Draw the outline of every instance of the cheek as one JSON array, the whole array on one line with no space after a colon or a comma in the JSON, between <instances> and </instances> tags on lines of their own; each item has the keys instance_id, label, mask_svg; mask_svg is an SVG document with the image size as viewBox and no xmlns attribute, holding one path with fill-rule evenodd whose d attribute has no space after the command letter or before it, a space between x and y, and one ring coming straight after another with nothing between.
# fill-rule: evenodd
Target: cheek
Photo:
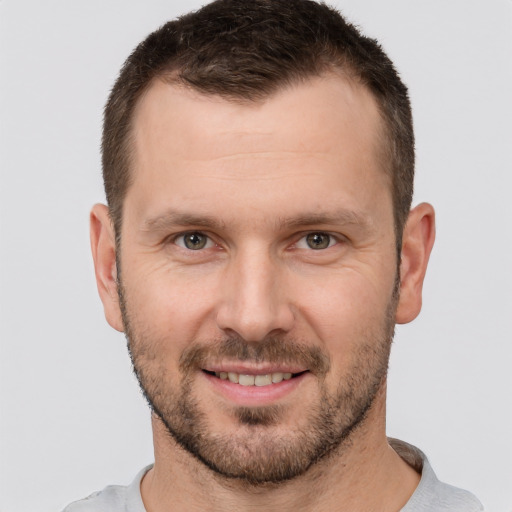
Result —
<instances>
[{"instance_id":1,"label":"cheek","mask_svg":"<svg viewBox=\"0 0 512 512\"><path fill-rule=\"evenodd\" d=\"M216 304L214 295L219 285L215 276L201 276L195 277L175 271L171 271L163 267L157 268L151 268L141 265L135 265L137 272L123 272L123 284L126 295L128 313L133 324L139 326L153 338L172 339L173 343L185 345L191 340L206 334L207 319L212 315L212 304Z\"/></svg>"},{"instance_id":2,"label":"cheek","mask_svg":"<svg viewBox=\"0 0 512 512\"><path fill-rule=\"evenodd\" d=\"M304 287L300 295L302 299L297 302L297 308L309 329L313 330L313 335L330 355L334 363L334 359L348 360L361 343L368 343L380 338L387 329L389 310L392 299L394 279L377 280L358 272L352 271L345 271L336 275L332 275L320 285L313 287Z\"/></svg>"}]
</instances>

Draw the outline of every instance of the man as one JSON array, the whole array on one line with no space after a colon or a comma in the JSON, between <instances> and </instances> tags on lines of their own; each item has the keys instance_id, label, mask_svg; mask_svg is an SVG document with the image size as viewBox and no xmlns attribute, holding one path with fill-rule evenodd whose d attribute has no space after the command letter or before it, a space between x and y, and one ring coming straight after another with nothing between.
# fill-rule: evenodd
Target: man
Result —
<instances>
[{"instance_id":1,"label":"man","mask_svg":"<svg viewBox=\"0 0 512 512\"><path fill-rule=\"evenodd\" d=\"M104 111L103 168L108 207L96 204L91 213L91 240L99 291L109 325L126 334L134 369L151 409L156 463L142 471L128 487L113 486L69 507L65 511L303 510L308 511L478 511L482 505L469 493L438 482L425 456L414 447L385 437L386 372L395 323L409 323L420 313L422 284L434 238L434 210L424 203L411 210L414 167L414 142L408 93L390 62L375 41L366 38L327 6L304 0L220 0L162 27L141 43L125 63Z\"/></svg>"}]
</instances>

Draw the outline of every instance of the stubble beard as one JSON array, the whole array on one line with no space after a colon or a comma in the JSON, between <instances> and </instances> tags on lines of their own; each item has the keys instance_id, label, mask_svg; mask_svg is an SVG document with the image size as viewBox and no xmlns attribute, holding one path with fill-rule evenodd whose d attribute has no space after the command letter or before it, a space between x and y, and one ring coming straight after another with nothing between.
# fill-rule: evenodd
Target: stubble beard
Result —
<instances>
[{"instance_id":1,"label":"stubble beard","mask_svg":"<svg viewBox=\"0 0 512 512\"><path fill-rule=\"evenodd\" d=\"M267 338L257 343L248 343L235 335L207 343L192 343L180 357L180 387L170 387L169 369L159 363L159 355L155 349L173 341L153 340L148 335L149 330L132 320L123 287L119 281L119 295L126 337L134 371L144 395L151 409L163 423L172 439L185 450L221 477L240 480L252 486L281 483L304 474L315 464L349 445L352 434L363 425L380 389L384 386L394 331L394 316L398 297L396 285L383 321L375 330L368 330L357 344L358 348L351 366L341 378L337 389L333 392L326 388L324 379L330 368L329 357L320 350L284 337ZM278 427L285 411L278 405L259 407L232 407L227 411L239 425L235 432L215 432L211 427L208 416L202 409L198 397L194 396L193 381L203 362L220 356L256 362L265 361L275 363L300 363L313 370L319 384L320 399L301 412L305 419L300 426L284 429Z\"/></svg>"}]
</instances>

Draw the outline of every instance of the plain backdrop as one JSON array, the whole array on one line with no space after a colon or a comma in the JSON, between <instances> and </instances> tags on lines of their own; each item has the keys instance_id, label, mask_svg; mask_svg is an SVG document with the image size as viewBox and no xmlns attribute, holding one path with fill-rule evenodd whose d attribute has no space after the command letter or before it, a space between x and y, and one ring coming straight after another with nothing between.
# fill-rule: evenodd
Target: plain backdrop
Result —
<instances>
[{"instance_id":1,"label":"plain backdrop","mask_svg":"<svg viewBox=\"0 0 512 512\"><path fill-rule=\"evenodd\" d=\"M167 20L201 5L198 0L74 0L1 0L0 5L0 401L0 512L58 512L68 503L112 483L128 484L141 467L152 461L152 444L148 411L130 369L123 336L107 327L96 291L88 238L88 213L92 203L103 201L99 149L103 105L122 62L140 40ZM440 479L474 491L492 512L512 511L512 229L512 102L512 1L506 0L342 0L335 4L367 34L380 40L411 90L417 140L417 174L415 202L429 200L437 209L438 235L426 281L423 312L414 323L398 328L390 364L388 432L424 449Z\"/></svg>"}]
</instances>

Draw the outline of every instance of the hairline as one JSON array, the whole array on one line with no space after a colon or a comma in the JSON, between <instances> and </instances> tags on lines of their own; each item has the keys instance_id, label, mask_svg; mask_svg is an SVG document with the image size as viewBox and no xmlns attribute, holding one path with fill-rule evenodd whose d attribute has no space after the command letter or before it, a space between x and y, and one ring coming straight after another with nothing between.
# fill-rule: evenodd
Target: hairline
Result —
<instances>
[{"instance_id":1,"label":"hairline","mask_svg":"<svg viewBox=\"0 0 512 512\"><path fill-rule=\"evenodd\" d=\"M281 92L301 84L306 84L317 78L321 79L329 76L336 77L356 87L363 88L369 93L375 103L379 118L375 140L375 157L387 179L387 185L391 195L395 239L398 257L400 256L401 240L405 221L399 226L398 209L395 203L394 173L392 168L393 160L391 148L394 142L391 133L391 128L381 101L352 66L345 62L343 64L325 63L323 67L306 75L300 75L277 82L271 90L263 91L250 97L228 93L206 91L182 78L179 69L172 64L156 72L154 76L145 83L134 97L134 103L129 114L128 127L122 145L126 169L126 179L122 199L117 205L117 209L114 212L109 204L109 214L115 232L116 247L120 248L124 209L126 197L133 183L135 171L134 165L135 155L135 122L137 111L144 97L151 89L155 83L159 81L174 87L182 88L192 92L203 98L218 98L230 103L246 106L262 104Z\"/></svg>"}]
</instances>

